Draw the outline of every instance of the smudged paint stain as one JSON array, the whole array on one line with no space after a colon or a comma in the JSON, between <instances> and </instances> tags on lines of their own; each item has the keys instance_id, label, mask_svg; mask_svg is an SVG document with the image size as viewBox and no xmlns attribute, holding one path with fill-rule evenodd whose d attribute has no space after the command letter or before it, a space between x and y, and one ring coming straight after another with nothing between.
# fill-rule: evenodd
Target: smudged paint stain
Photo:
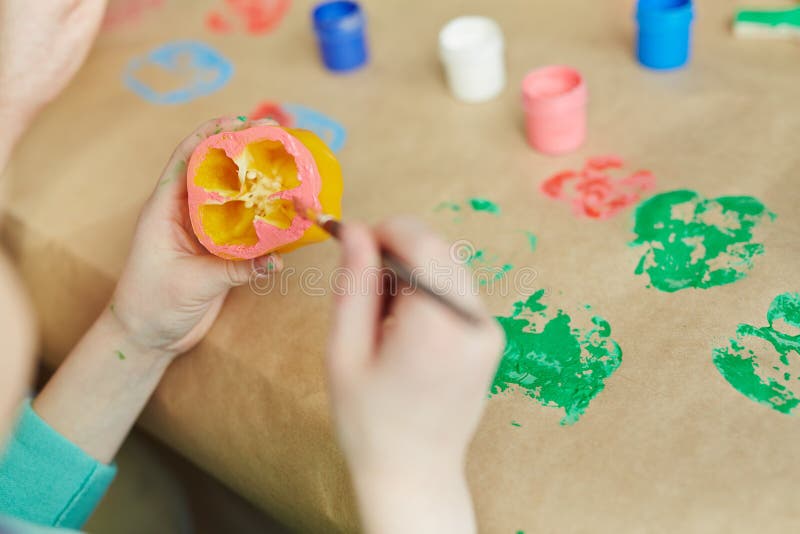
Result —
<instances>
[{"instance_id":1,"label":"smudged paint stain","mask_svg":"<svg viewBox=\"0 0 800 534\"><path fill-rule=\"evenodd\" d=\"M473 269L493 270L494 274L489 277L479 277L479 285L487 285L489 281L502 279L506 274L514 269L513 263L497 263L499 257L495 254L489 255L485 249L473 249L463 259L465 263ZM463 221L462 215L470 210L477 212L486 212L498 215L502 212L497 204L489 200L477 197L469 199L463 204L450 201L443 201L437 204L432 210L437 213L444 212L454 214L453 222L459 223ZM531 252L535 252L538 242L537 236L529 231L517 230L513 233L524 235L527 247Z\"/></svg>"},{"instance_id":2,"label":"smudged paint stain","mask_svg":"<svg viewBox=\"0 0 800 534\"><path fill-rule=\"evenodd\" d=\"M123 83L135 93L146 100L156 104L181 104L212 93L222 88L233 74L233 67L230 62L212 48L203 43L194 41L176 41L161 46L142 56L136 57L129 62L123 74ZM159 77L159 82L143 80L148 74Z\"/></svg>"},{"instance_id":3,"label":"smudged paint stain","mask_svg":"<svg viewBox=\"0 0 800 534\"><path fill-rule=\"evenodd\" d=\"M160 7L164 5L165 0L118 0L109 2L101 26L103 30L112 30L119 27L139 22L146 11Z\"/></svg>"},{"instance_id":4,"label":"smudged paint stain","mask_svg":"<svg viewBox=\"0 0 800 534\"><path fill-rule=\"evenodd\" d=\"M479 286L485 286L492 282L498 281L504 278L508 273L514 269L513 265L509 263L504 263L500 264L498 255L492 253L488 253L485 249L474 249L466 259L465 262L473 271L473 279L478 281Z\"/></svg>"},{"instance_id":5,"label":"smudged paint stain","mask_svg":"<svg viewBox=\"0 0 800 534\"><path fill-rule=\"evenodd\" d=\"M531 232L525 231L524 233L526 236L528 243L529 248L531 252L535 252L538 242L537 236Z\"/></svg>"},{"instance_id":6,"label":"smudged paint stain","mask_svg":"<svg viewBox=\"0 0 800 534\"><path fill-rule=\"evenodd\" d=\"M637 206L634 231L636 239L629 244L635 247L641 246L646 249L635 270L635 274L647 274L651 286L661 291L672 292L689 288L705 289L732 283L744 277L753 267L755 257L764 254L764 244L754 241L753 230L765 216L774 217L761 202L751 196L730 196L706 199L694 191L677 190L654 196Z\"/></svg>"},{"instance_id":7,"label":"smudged paint stain","mask_svg":"<svg viewBox=\"0 0 800 534\"><path fill-rule=\"evenodd\" d=\"M511 421L511 426L517 427L521 427L521 424L515 421Z\"/></svg>"},{"instance_id":8,"label":"smudged paint stain","mask_svg":"<svg viewBox=\"0 0 800 534\"><path fill-rule=\"evenodd\" d=\"M269 119L273 120L283 127L293 127L294 125L293 117L287 112L283 108L280 104L269 101L263 101L256 106L250 113L248 116L251 121L265 119Z\"/></svg>"},{"instance_id":9,"label":"smudged paint stain","mask_svg":"<svg viewBox=\"0 0 800 534\"><path fill-rule=\"evenodd\" d=\"M608 322L598 316L592 318L593 327L582 329L573 326L571 317L563 310L557 310L554 316L542 302L546 290L539 290L524 300L515 303L513 313L509 316L496 318L505 332L507 341L503 356L491 388L491 394L497 394L512 388L517 388L528 397L544 406L562 409L565 414L561 421L562 426L574 424L584 414L590 403L605 387L605 380L613 374L622 362L622 351L619 346L611 337L611 328Z\"/></svg>"},{"instance_id":10,"label":"smudged paint stain","mask_svg":"<svg viewBox=\"0 0 800 534\"><path fill-rule=\"evenodd\" d=\"M720 373L735 389L753 401L766 405L779 412L789 414L800 405L800 293L783 293L774 299L767 312L767 326L759 327L747 324L739 324L734 338L729 339L729 345L713 349L713 362ZM748 347L751 341L757 341L757 346Z\"/></svg>"},{"instance_id":11,"label":"smudged paint stain","mask_svg":"<svg viewBox=\"0 0 800 534\"><path fill-rule=\"evenodd\" d=\"M274 119L280 126L310 130L322 139L333 152L338 153L344 146L347 137L345 128L335 120L317 111L302 105L288 103L282 104L270 101L262 101L248 116L250 120L257 120L267 118Z\"/></svg>"},{"instance_id":12,"label":"smudged paint stain","mask_svg":"<svg viewBox=\"0 0 800 534\"><path fill-rule=\"evenodd\" d=\"M225 0L219 8L213 9L206 14L205 21L206 28L213 33L223 34L232 32L236 29L240 29L252 35L260 35L275 29L283 19L290 6L290 0Z\"/></svg>"},{"instance_id":13,"label":"smudged paint stain","mask_svg":"<svg viewBox=\"0 0 800 534\"><path fill-rule=\"evenodd\" d=\"M486 212L495 215L499 215L501 211L499 206L493 202L487 199L483 198L472 198L468 200L469 205L474 211L481 212Z\"/></svg>"},{"instance_id":14,"label":"smudged paint stain","mask_svg":"<svg viewBox=\"0 0 800 534\"><path fill-rule=\"evenodd\" d=\"M297 104L288 103L283 105L283 109L293 116L293 120L296 128L311 130L319 136L328 146L334 152L339 152L344 146L347 137L345 128L339 123L333 119L313 109Z\"/></svg>"},{"instance_id":15,"label":"smudged paint stain","mask_svg":"<svg viewBox=\"0 0 800 534\"><path fill-rule=\"evenodd\" d=\"M646 170L639 170L617 179L612 175L612 171L618 171L624 167L624 161L616 156L599 156L587 159L583 169L578 171L568 170L560 172L544 181L540 187L540 191L549 198L562 201L571 205L575 216L597 219L607 219L639 201L644 192L655 188L655 178L651 172Z\"/></svg>"},{"instance_id":16,"label":"smudged paint stain","mask_svg":"<svg viewBox=\"0 0 800 534\"><path fill-rule=\"evenodd\" d=\"M445 211L460 212L462 207L457 203L444 201L438 204L434 209L435 212Z\"/></svg>"},{"instance_id":17,"label":"smudged paint stain","mask_svg":"<svg viewBox=\"0 0 800 534\"><path fill-rule=\"evenodd\" d=\"M120 360L125 360L126 358L125 354L121 351L120 350L116 350L115 353L116 357Z\"/></svg>"}]
</instances>

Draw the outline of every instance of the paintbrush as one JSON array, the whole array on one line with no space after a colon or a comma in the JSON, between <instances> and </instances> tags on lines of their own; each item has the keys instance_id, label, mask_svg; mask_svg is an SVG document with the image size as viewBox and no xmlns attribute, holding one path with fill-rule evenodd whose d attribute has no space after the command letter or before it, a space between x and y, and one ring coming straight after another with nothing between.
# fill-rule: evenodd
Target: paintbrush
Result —
<instances>
[{"instance_id":1,"label":"paintbrush","mask_svg":"<svg viewBox=\"0 0 800 534\"><path fill-rule=\"evenodd\" d=\"M462 319L472 324L477 324L483 321L476 313L469 310L434 289L416 277L412 275L412 270L407 263L390 251L381 248L380 254L384 268L400 282L416 290L420 291L445 307ZM341 231L343 223L332 216L308 208L304 208L296 204L296 212L304 218L320 227L335 239L340 240Z\"/></svg>"}]
</instances>

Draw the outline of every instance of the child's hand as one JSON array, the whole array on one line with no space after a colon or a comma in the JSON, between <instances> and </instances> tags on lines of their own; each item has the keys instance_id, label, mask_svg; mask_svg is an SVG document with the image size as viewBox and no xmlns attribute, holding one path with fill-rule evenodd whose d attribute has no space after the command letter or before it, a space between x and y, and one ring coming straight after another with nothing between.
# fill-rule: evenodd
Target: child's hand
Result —
<instances>
[{"instance_id":1,"label":"child's hand","mask_svg":"<svg viewBox=\"0 0 800 534\"><path fill-rule=\"evenodd\" d=\"M479 421L501 351L503 337L497 324L486 313L483 325L470 325L422 293L394 297L388 320L381 318L383 302L375 272L380 266L379 245L391 250L427 273L438 273L431 285L453 284L451 297L461 301L464 306L482 312L481 303L464 281L469 279L464 266L451 260L447 245L411 219L397 219L378 227L374 235L359 225L346 226L343 233L344 267L353 273L355 289L337 300L328 360L334 417L342 447L349 462L366 532L474 532L474 524L463 469L467 446Z\"/></svg>"},{"instance_id":2,"label":"child's hand","mask_svg":"<svg viewBox=\"0 0 800 534\"><path fill-rule=\"evenodd\" d=\"M186 163L199 142L219 129L228 130L247 127L247 121L217 119L205 123L179 145L166 167L153 193L141 213L129 257L109 307L82 338L33 402L33 409L58 432L94 458L104 463L111 461L175 355L188 350L203 337L215 319L230 288L247 282L253 268L251 262L229 262L207 253L196 240L189 222L186 183ZM281 266L278 257L261 258L261 266L272 260L275 269Z\"/></svg>"},{"instance_id":3,"label":"child's hand","mask_svg":"<svg viewBox=\"0 0 800 534\"><path fill-rule=\"evenodd\" d=\"M271 255L252 261L228 261L209 254L196 239L190 223L187 205L186 165L195 147L214 132L246 128L250 123L224 118L207 121L182 142L173 153L140 217L129 257L111 302L111 310L135 341L144 348L162 351L169 356L182 353L193 347L207 332L218 314L230 288L247 283L255 268L260 272L277 272L282 266L280 256Z\"/></svg>"},{"instance_id":4,"label":"child's hand","mask_svg":"<svg viewBox=\"0 0 800 534\"><path fill-rule=\"evenodd\" d=\"M53 0L41 1L19 0L4 0L0 12L0 110L6 108L19 114L18 120L28 120L44 105L54 99L71 80L83 62L98 31L106 5L106 0Z\"/></svg>"}]
</instances>

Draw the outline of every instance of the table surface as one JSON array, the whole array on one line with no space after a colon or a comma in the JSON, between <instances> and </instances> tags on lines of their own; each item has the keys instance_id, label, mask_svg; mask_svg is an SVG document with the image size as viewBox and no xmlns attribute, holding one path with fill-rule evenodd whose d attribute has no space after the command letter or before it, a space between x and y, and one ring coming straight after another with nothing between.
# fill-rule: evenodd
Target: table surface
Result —
<instances>
[{"instance_id":1,"label":"table surface","mask_svg":"<svg viewBox=\"0 0 800 534\"><path fill-rule=\"evenodd\" d=\"M632 2L569 0L366 1L372 59L367 69L348 75L331 75L319 65L309 23L310 1L294 1L281 25L265 35L211 34L204 26L205 13L222 1L174 1L144 10L138 18L105 29L76 81L40 118L21 144L6 176L10 184L4 237L24 276L41 318L45 357L57 364L106 303L124 262L137 215L176 142L207 117L247 113L263 100L303 104L335 118L347 129L348 139L339 156L345 175L344 216L375 222L394 213L416 213L450 238L481 244L517 269L532 269L551 306L569 310L576 322L585 303L608 321L623 352L621 365L575 425L559 426L563 411L538 404L516 390L492 397L470 453L468 472L482 532L786 532L799 530L800 428L796 419L749 400L725 381L712 363L712 349L726 344L740 322L763 326L767 308L775 295L798 289L797 262L800 246L799 57L797 42L735 40L729 26L737 2L704 0L698 4L692 65L676 72L656 73L637 66L632 53ZM312 266L327 274L336 264L338 248L329 242L287 255L288 289L260 296L245 286L233 292L207 340L174 363L141 419L147 430L277 517L305 532L354 531L356 521L343 463L330 429L322 361L331 299L301 291L299 274ZM541 181L559 170L580 168L588 156L618 154L633 168L650 169L657 179L655 193L688 188L707 196L753 195L778 216L758 229L765 251L745 278L726 286L666 293L647 286L647 277L633 275L642 251L632 248L633 207L606 221L575 217L567 205L546 198L537 190ZM519 85L526 70L548 64L572 64L584 74L590 90L589 139L579 151L563 157L547 157L530 150L523 137ZM436 32L448 19L469 12L495 17L505 31L509 85L498 99L475 106L454 101L445 87L436 52ZM222 90L180 105L152 105L126 88L120 78L129 61L166 42L187 39L204 41L234 62L235 74ZM501 215L435 212L437 203L486 197L501 205ZM527 290L485 296L493 313L506 315ZM519 235L526 230L539 238L534 252Z\"/></svg>"}]
</instances>

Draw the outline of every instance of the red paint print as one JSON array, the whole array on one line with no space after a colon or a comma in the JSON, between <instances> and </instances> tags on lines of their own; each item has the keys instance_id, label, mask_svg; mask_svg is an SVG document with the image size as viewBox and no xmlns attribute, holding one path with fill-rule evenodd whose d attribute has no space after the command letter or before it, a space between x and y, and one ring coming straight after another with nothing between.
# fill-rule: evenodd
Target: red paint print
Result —
<instances>
[{"instance_id":1,"label":"red paint print","mask_svg":"<svg viewBox=\"0 0 800 534\"><path fill-rule=\"evenodd\" d=\"M616 156L599 156L588 159L583 169L576 171L569 170L560 172L544 181L539 188L545 196L571 204L575 215L597 219L607 219L629 206L639 201L643 193L655 187L655 176L648 170L639 170L621 178L614 178L611 171L620 171L624 165L623 160Z\"/></svg>"},{"instance_id":2,"label":"red paint print","mask_svg":"<svg viewBox=\"0 0 800 534\"><path fill-rule=\"evenodd\" d=\"M102 24L102 28L107 30L127 24L137 22L141 17L144 12L150 9L161 7L165 2L165 0L117 0L109 3Z\"/></svg>"},{"instance_id":3,"label":"red paint print","mask_svg":"<svg viewBox=\"0 0 800 534\"><path fill-rule=\"evenodd\" d=\"M292 116L288 113L277 103L269 101L262 102L248 115L248 119L252 121L263 119L271 119L276 121L280 126L287 127L294 127L294 121Z\"/></svg>"},{"instance_id":4,"label":"red paint print","mask_svg":"<svg viewBox=\"0 0 800 534\"><path fill-rule=\"evenodd\" d=\"M291 0L225 0L224 8L206 13L206 28L215 33L228 33L239 27L248 33L256 35L265 33L275 28L282 19L289 7Z\"/></svg>"}]
</instances>

